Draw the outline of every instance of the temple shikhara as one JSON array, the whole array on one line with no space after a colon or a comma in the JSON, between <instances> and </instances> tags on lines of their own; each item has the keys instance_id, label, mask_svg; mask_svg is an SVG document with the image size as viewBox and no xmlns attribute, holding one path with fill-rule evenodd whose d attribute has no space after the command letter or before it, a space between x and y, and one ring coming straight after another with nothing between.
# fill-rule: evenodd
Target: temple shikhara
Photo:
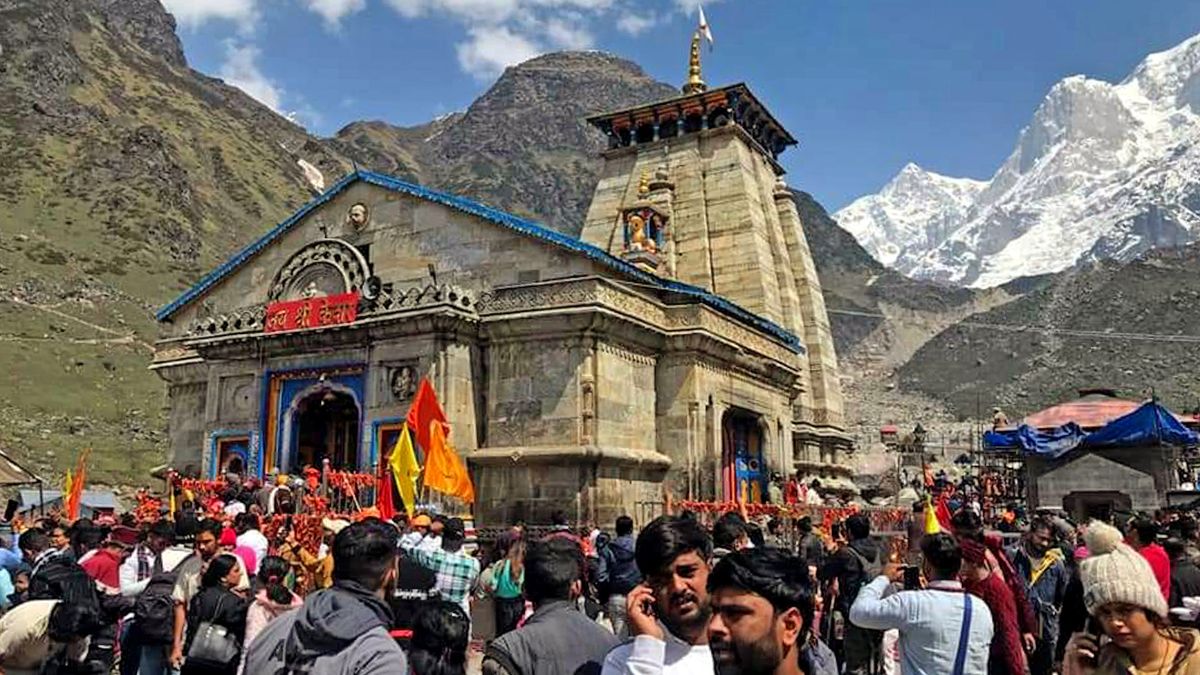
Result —
<instances>
[{"instance_id":1,"label":"temple shikhara","mask_svg":"<svg viewBox=\"0 0 1200 675\"><path fill-rule=\"evenodd\" d=\"M589 120L610 142L580 239L479 203L378 174L357 170L222 265L157 313L161 329L152 366L169 387L170 465L181 471L210 477L231 469L258 475L322 464L371 472L391 449L422 377L430 379L451 424L451 443L467 461L475 484L477 523L545 522L552 510L563 509L603 523L624 512L642 520L662 498L664 482L679 499L763 501L772 471L846 483L850 469L837 362L819 281L801 220L777 158L796 142L744 83L709 89L701 79L698 40L693 40L689 77L680 96L658 103L595 115Z\"/></svg>"}]
</instances>

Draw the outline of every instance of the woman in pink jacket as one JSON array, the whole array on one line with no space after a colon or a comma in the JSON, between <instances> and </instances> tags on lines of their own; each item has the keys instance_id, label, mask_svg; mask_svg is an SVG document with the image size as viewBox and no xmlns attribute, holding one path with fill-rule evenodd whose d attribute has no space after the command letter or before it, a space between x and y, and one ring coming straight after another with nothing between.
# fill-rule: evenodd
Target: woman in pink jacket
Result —
<instances>
[{"instance_id":1,"label":"woman in pink jacket","mask_svg":"<svg viewBox=\"0 0 1200 675\"><path fill-rule=\"evenodd\" d=\"M272 621L283 613L294 610L303 605L303 600L284 584L291 570L287 561L277 556L268 556L260 562L257 576L259 589L248 611L242 656L242 668L249 647L257 635Z\"/></svg>"}]
</instances>

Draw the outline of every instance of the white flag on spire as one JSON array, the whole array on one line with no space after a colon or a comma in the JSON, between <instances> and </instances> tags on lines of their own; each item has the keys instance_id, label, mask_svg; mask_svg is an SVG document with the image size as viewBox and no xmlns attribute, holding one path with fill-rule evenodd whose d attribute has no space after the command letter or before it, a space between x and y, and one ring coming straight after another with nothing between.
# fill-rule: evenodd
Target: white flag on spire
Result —
<instances>
[{"instance_id":1,"label":"white flag on spire","mask_svg":"<svg viewBox=\"0 0 1200 675\"><path fill-rule=\"evenodd\" d=\"M703 11L702 5L698 5L699 26L699 30L708 43L711 51L714 41L713 36L705 15Z\"/></svg>"}]
</instances>

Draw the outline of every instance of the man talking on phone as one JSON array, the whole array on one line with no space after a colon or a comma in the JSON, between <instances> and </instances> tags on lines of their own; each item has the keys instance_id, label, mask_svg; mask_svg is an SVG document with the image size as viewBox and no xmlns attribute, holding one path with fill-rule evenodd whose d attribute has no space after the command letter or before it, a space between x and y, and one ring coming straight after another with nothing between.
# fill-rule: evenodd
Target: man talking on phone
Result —
<instances>
[{"instance_id":1,"label":"man talking on phone","mask_svg":"<svg viewBox=\"0 0 1200 675\"><path fill-rule=\"evenodd\" d=\"M706 588L713 548L708 535L695 520L663 515L643 528L635 543L636 562L644 580L627 595L627 626L634 639L611 650L604 661L602 675L702 674L714 672L713 660L708 646L707 627L711 612Z\"/></svg>"}]
</instances>

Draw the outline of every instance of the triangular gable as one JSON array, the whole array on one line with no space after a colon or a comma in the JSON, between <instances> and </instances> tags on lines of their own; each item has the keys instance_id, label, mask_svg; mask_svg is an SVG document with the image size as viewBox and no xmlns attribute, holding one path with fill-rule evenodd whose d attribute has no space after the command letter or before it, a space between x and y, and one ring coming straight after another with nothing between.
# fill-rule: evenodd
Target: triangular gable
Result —
<instances>
[{"instance_id":1,"label":"triangular gable","mask_svg":"<svg viewBox=\"0 0 1200 675\"><path fill-rule=\"evenodd\" d=\"M1105 457L1093 453L1089 453L1081 457L1056 468L1038 477L1037 481L1040 490L1045 490L1049 486L1064 478L1069 474L1076 475L1081 474L1099 476L1105 476L1107 484L1118 484L1133 487L1144 481L1149 483L1153 488L1153 478L1147 474Z\"/></svg>"},{"instance_id":2,"label":"triangular gable","mask_svg":"<svg viewBox=\"0 0 1200 675\"><path fill-rule=\"evenodd\" d=\"M667 291L695 298L707 306L771 335L797 353L806 351L796 335L724 298L692 285L655 276L597 247L534 222L463 197L435 190L379 173L357 170L340 179L329 189L208 274L173 301L160 309L155 316L158 321L164 321L211 289L299 223L312 211L328 202L351 185L360 181L402 194L437 203L496 224L586 257L627 277Z\"/></svg>"}]
</instances>

